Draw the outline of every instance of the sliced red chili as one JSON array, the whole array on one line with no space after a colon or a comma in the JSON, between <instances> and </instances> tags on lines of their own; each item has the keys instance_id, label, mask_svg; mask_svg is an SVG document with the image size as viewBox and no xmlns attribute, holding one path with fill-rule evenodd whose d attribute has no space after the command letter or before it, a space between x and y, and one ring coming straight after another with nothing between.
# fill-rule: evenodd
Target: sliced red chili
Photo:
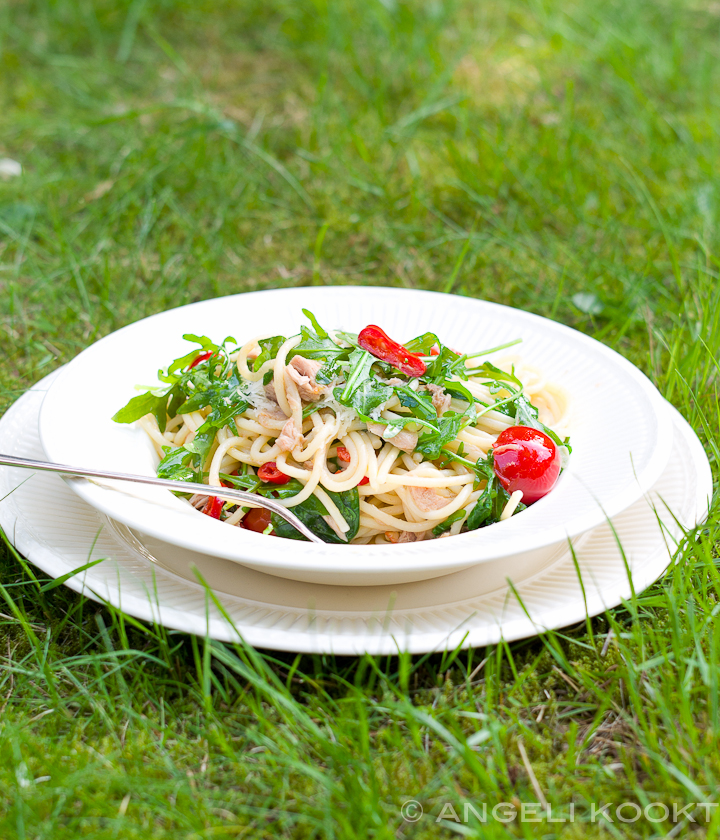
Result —
<instances>
[{"instance_id":1,"label":"sliced red chili","mask_svg":"<svg viewBox=\"0 0 720 840\"><path fill-rule=\"evenodd\" d=\"M193 368L202 362L212 357L213 353L212 351L206 351L208 352L201 353L188 365L188 370Z\"/></svg>"},{"instance_id":2,"label":"sliced red chili","mask_svg":"<svg viewBox=\"0 0 720 840\"><path fill-rule=\"evenodd\" d=\"M267 462L260 466L258 470L258 476L263 482L272 483L280 485L288 483L291 479L291 477L281 472L277 467L276 462Z\"/></svg>"},{"instance_id":3,"label":"sliced red chili","mask_svg":"<svg viewBox=\"0 0 720 840\"><path fill-rule=\"evenodd\" d=\"M223 500L216 496L211 496L201 511L204 514L216 519L219 519L224 504Z\"/></svg>"},{"instance_id":4,"label":"sliced red chili","mask_svg":"<svg viewBox=\"0 0 720 840\"><path fill-rule=\"evenodd\" d=\"M343 446L337 446L337 458L341 461L347 463L351 463L351 456L347 448Z\"/></svg>"},{"instance_id":5,"label":"sliced red chili","mask_svg":"<svg viewBox=\"0 0 720 840\"><path fill-rule=\"evenodd\" d=\"M422 376L426 371L426 365L419 356L410 352L404 347L390 338L382 329L375 325L369 325L362 330L358 337L358 345L381 360L387 362L408 376L415 377Z\"/></svg>"},{"instance_id":6,"label":"sliced red chili","mask_svg":"<svg viewBox=\"0 0 720 840\"><path fill-rule=\"evenodd\" d=\"M369 482L369 477L365 476L360 480L358 486L362 486L368 484Z\"/></svg>"}]
</instances>

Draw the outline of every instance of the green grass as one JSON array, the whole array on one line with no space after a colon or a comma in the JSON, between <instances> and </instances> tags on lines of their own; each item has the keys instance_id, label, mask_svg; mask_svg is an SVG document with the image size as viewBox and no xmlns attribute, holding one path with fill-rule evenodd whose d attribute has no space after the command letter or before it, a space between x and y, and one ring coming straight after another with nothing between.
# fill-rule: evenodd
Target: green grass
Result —
<instances>
[{"instance_id":1,"label":"green grass","mask_svg":"<svg viewBox=\"0 0 720 840\"><path fill-rule=\"evenodd\" d=\"M155 311L214 296L262 288L349 283L432 289L509 303L567 323L615 347L645 371L699 432L715 470L718 454L720 130L719 7L716 2L550 0L469 2L230 0L8 0L0 5L0 155L22 162L24 175L0 183L0 403L7 408L27 387L102 335ZM352 659L279 655L209 642L137 623L61 588L42 593L32 568L8 549L2 553L0 639L0 832L2 838L468 837L718 837L719 808L673 824L672 803L717 802L720 785L718 508L666 577L624 607L576 628L525 642L445 656ZM574 824L435 821L444 808L538 801L537 786L556 811L577 804ZM590 803L668 802L672 814L666 822L591 823ZM422 803L426 817L403 822L399 806L410 797Z\"/></svg>"}]
</instances>

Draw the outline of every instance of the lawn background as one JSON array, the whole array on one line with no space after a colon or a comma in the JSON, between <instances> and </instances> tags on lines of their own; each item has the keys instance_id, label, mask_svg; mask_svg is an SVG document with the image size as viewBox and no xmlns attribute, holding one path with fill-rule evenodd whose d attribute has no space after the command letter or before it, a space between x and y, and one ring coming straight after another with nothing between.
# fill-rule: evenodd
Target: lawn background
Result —
<instances>
[{"instance_id":1,"label":"lawn background","mask_svg":"<svg viewBox=\"0 0 720 840\"><path fill-rule=\"evenodd\" d=\"M21 162L23 175L0 181L0 402L4 410L34 382L113 329L152 313L204 298L256 289L346 283L429 289L494 300L554 318L603 340L639 365L696 428L716 469L718 438L718 241L720 121L720 2L547 0L468 2L373 0L215 0L6 0L0 6L0 155ZM0 836L9 838L456 837L718 836L720 809L691 809L674 824L671 805L718 801L720 769L718 516L717 509L667 577L619 610L564 632L508 646L427 657L349 659L257 653L139 624L48 583L8 547L1 554L0 679ZM435 821L444 806L538 802L538 790L558 811L577 804L574 824ZM590 803L668 802L672 816L666 822L590 822ZM427 815L415 823L403 821L399 806L409 797L422 803Z\"/></svg>"}]
</instances>

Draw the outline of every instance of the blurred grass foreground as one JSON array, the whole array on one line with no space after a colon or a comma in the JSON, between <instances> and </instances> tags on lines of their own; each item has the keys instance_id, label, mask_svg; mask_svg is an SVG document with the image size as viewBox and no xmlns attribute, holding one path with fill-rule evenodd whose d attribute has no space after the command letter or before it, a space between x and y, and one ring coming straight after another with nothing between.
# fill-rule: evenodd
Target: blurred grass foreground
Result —
<instances>
[{"instance_id":1,"label":"blurred grass foreground","mask_svg":"<svg viewBox=\"0 0 720 840\"><path fill-rule=\"evenodd\" d=\"M486 298L555 318L601 339L639 365L697 429L716 469L718 450L718 153L720 149L719 2L565 0L487 2L140 0L5 0L0 8L0 389L5 409L31 384L105 334L150 313L204 298L263 288L329 284L398 285ZM709 521L685 546L668 576L633 601L577 628L491 649L388 659L272 655L145 625L48 582L8 545L2 552L0 635L0 835L4 838L152 838L641 837L718 837L720 769L718 515L715 507ZM503 803L540 803L540 825L474 816ZM560 815L575 807L573 821L550 822L545 804ZM610 821L591 809L609 802Z\"/></svg>"}]
</instances>

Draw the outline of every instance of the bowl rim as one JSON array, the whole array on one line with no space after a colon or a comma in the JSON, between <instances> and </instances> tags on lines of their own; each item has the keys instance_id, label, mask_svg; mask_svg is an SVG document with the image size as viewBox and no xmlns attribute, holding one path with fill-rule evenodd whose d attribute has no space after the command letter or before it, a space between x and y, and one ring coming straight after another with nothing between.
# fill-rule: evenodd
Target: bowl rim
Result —
<instances>
[{"instance_id":1,"label":"bowl rim","mask_svg":"<svg viewBox=\"0 0 720 840\"><path fill-rule=\"evenodd\" d=\"M514 318L533 324L542 324L604 356L607 361L630 376L653 408L658 432L654 450L644 469L604 507L595 505L566 523L546 528L531 535L513 533L514 518L489 527L507 531L507 540L495 545L491 553L483 552L482 530L454 536L449 551L446 540L433 540L391 546L365 545L317 544L301 541L276 541L243 529L219 529L220 524L205 517L188 516L188 512L154 505L107 486L83 480L68 480L72 489L89 504L112 518L151 536L197 551L214 554L240 563L251 560L273 569L313 569L335 571L338 577L377 570L387 571L390 556L402 570L410 563L420 571L444 567L450 572L463 565L486 562L570 539L611 519L643 496L659 478L667 463L672 445L673 425L666 401L645 374L620 354L595 339L563 324L533 313L478 298L468 297L470 301L501 313L511 312ZM100 346L144 325L193 307L216 306L231 300L283 295L289 297L306 295L308 287L293 287L241 293L208 299L163 311L131 323L102 338L84 350L64 367L46 393L41 408L38 423L41 446L51 458L55 442L48 419L65 383L77 365ZM380 286L323 286L323 294L367 294L370 287L374 296L403 296L445 300L465 297L429 291Z\"/></svg>"}]
</instances>

